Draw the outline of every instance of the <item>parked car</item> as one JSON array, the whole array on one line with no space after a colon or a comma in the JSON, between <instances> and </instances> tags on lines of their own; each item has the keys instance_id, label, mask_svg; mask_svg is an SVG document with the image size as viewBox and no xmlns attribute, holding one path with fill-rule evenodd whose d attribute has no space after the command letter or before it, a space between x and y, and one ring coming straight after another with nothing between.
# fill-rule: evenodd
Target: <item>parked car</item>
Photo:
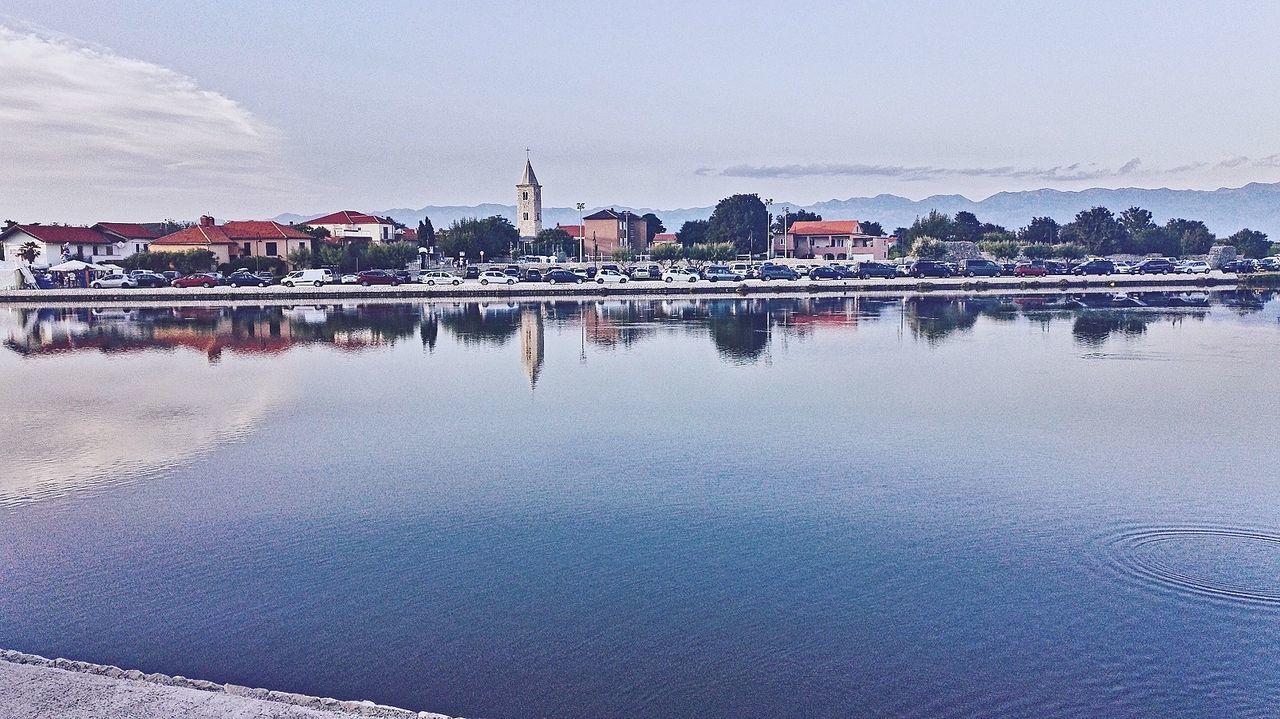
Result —
<instances>
[{"instance_id":1,"label":"parked car","mask_svg":"<svg viewBox=\"0 0 1280 719\"><path fill-rule=\"evenodd\" d=\"M704 270L703 277L711 282L717 282L721 281L736 282L743 280L743 276L730 270L728 266L710 266Z\"/></svg>"},{"instance_id":2,"label":"parked car","mask_svg":"<svg viewBox=\"0 0 1280 719\"><path fill-rule=\"evenodd\" d=\"M271 280L265 279L246 270L235 271L226 277L226 284L234 288L245 286L267 287Z\"/></svg>"},{"instance_id":3,"label":"parked car","mask_svg":"<svg viewBox=\"0 0 1280 719\"><path fill-rule=\"evenodd\" d=\"M581 284L586 281L585 277L571 271L557 268L549 270L544 277L549 284L567 283L565 284Z\"/></svg>"},{"instance_id":4,"label":"parked car","mask_svg":"<svg viewBox=\"0 0 1280 719\"><path fill-rule=\"evenodd\" d=\"M1038 277L1046 276L1049 270L1042 264L1034 263L1023 263L1016 266L1012 275L1019 277L1033 276Z\"/></svg>"},{"instance_id":5,"label":"parked car","mask_svg":"<svg viewBox=\"0 0 1280 719\"><path fill-rule=\"evenodd\" d=\"M853 279L858 277L857 273L849 266L838 264L833 264L828 267L837 274L839 279Z\"/></svg>"},{"instance_id":6,"label":"parked car","mask_svg":"<svg viewBox=\"0 0 1280 719\"><path fill-rule=\"evenodd\" d=\"M618 269L606 268L602 268L597 274L594 281L599 284L614 283L626 283L628 280L627 276Z\"/></svg>"},{"instance_id":7,"label":"parked car","mask_svg":"<svg viewBox=\"0 0 1280 719\"><path fill-rule=\"evenodd\" d=\"M193 273L173 280L169 283L173 287L186 288L197 287L214 288L217 284L217 279L206 273Z\"/></svg>"},{"instance_id":8,"label":"parked car","mask_svg":"<svg viewBox=\"0 0 1280 719\"><path fill-rule=\"evenodd\" d=\"M502 270L504 274L517 279L521 276L521 268L517 265L510 265Z\"/></svg>"},{"instance_id":9,"label":"parked car","mask_svg":"<svg viewBox=\"0 0 1280 719\"><path fill-rule=\"evenodd\" d=\"M440 270L422 272L419 276L419 282L431 286L439 284L458 285L461 283L461 278L449 272Z\"/></svg>"},{"instance_id":10,"label":"parked car","mask_svg":"<svg viewBox=\"0 0 1280 719\"><path fill-rule=\"evenodd\" d=\"M983 276L994 277L999 277L1002 273L1002 268L993 261L984 259L963 259L959 264L959 274L969 277Z\"/></svg>"},{"instance_id":11,"label":"parked car","mask_svg":"<svg viewBox=\"0 0 1280 719\"><path fill-rule=\"evenodd\" d=\"M1134 264L1126 261L1118 261L1113 263L1115 273L1122 274L1132 274L1134 269Z\"/></svg>"},{"instance_id":12,"label":"parked car","mask_svg":"<svg viewBox=\"0 0 1280 719\"><path fill-rule=\"evenodd\" d=\"M953 274L950 267L945 263L932 260L919 260L911 265L910 272L910 276L917 278L924 277L949 277Z\"/></svg>"},{"instance_id":13,"label":"parked car","mask_svg":"<svg viewBox=\"0 0 1280 719\"><path fill-rule=\"evenodd\" d=\"M1109 260L1098 258L1092 258L1081 263L1072 268L1071 272L1075 275L1110 275L1114 273L1116 268L1114 263Z\"/></svg>"},{"instance_id":14,"label":"parked car","mask_svg":"<svg viewBox=\"0 0 1280 719\"><path fill-rule=\"evenodd\" d=\"M516 278L499 270L487 270L479 274L478 280L481 285L500 284L515 285Z\"/></svg>"},{"instance_id":15,"label":"parked car","mask_svg":"<svg viewBox=\"0 0 1280 719\"><path fill-rule=\"evenodd\" d=\"M474 265L469 265L465 267L462 275L463 279L478 279L480 275L480 269Z\"/></svg>"},{"instance_id":16,"label":"parked car","mask_svg":"<svg viewBox=\"0 0 1280 719\"><path fill-rule=\"evenodd\" d=\"M730 271L740 275L744 278L752 278L757 276L758 272L758 268L750 262L734 262L729 267Z\"/></svg>"},{"instance_id":17,"label":"parked car","mask_svg":"<svg viewBox=\"0 0 1280 719\"><path fill-rule=\"evenodd\" d=\"M767 264L761 267L760 274L760 279L764 281L779 279L789 280L794 281L800 279L800 274L795 270L784 265L772 264Z\"/></svg>"},{"instance_id":18,"label":"parked car","mask_svg":"<svg viewBox=\"0 0 1280 719\"><path fill-rule=\"evenodd\" d=\"M386 285L397 286L402 283L399 278L393 272L385 270L367 270L356 273L356 282L360 285L366 287L373 285Z\"/></svg>"},{"instance_id":19,"label":"parked car","mask_svg":"<svg viewBox=\"0 0 1280 719\"><path fill-rule=\"evenodd\" d=\"M544 278L543 274L540 270L533 268L526 268L523 272L519 279L522 282L543 282Z\"/></svg>"},{"instance_id":20,"label":"parked car","mask_svg":"<svg viewBox=\"0 0 1280 719\"><path fill-rule=\"evenodd\" d=\"M1066 263L1053 260L1045 260L1043 263L1048 273L1052 275L1065 275L1070 273L1070 266Z\"/></svg>"},{"instance_id":21,"label":"parked car","mask_svg":"<svg viewBox=\"0 0 1280 719\"><path fill-rule=\"evenodd\" d=\"M875 277L887 279L896 279L899 275L898 270L898 266L885 263L877 262L863 261L855 264L850 270L850 274L860 279L869 279Z\"/></svg>"},{"instance_id":22,"label":"parked car","mask_svg":"<svg viewBox=\"0 0 1280 719\"><path fill-rule=\"evenodd\" d=\"M630 278L633 280L657 280L661 278L662 274L660 266L656 265L637 265L630 268Z\"/></svg>"},{"instance_id":23,"label":"parked car","mask_svg":"<svg viewBox=\"0 0 1280 719\"><path fill-rule=\"evenodd\" d=\"M1208 274L1211 269L1207 262L1201 261L1189 261L1182 264L1178 267L1178 272L1186 274Z\"/></svg>"},{"instance_id":24,"label":"parked car","mask_svg":"<svg viewBox=\"0 0 1280 719\"><path fill-rule=\"evenodd\" d=\"M901 277L906 277L910 276L910 264L908 263L901 264L895 265L896 276Z\"/></svg>"},{"instance_id":25,"label":"parked car","mask_svg":"<svg viewBox=\"0 0 1280 719\"><path fill-rule=\"evenodd\" d=\"M317 287L334 282L334 277L332 271L325 269L305 269L291 272L284 276L281 281L282 286L293 288L298 285L306 284L310 284Z\"/></svg>"},{"instance_id":26,"label":"parked car","mask_svg":"<svg viewBox=\"0 0 1280 719\"><path fill-rule=\"evenodd\" d=\"M1257 261L1257 268L1262 271L1273 272L1280 271L1280 257L1271 256Z\"/></svg>"},{"instance_id":27,"label":"parked car","mask_svg":"<svg viewBox=\"0 0 1280 719\"><path fill-rule=\"evenodd\" d=\"M1134 274L1160 274L1171 273L1175 271L1175 265L1169 260L1165 258L1155 258L1141 261L1134 269Z\"/></svg>"},{"instance_id":28,"label":"parked car","mask_svg":"<svg viewBox=\"0 0 1280 719\"><path fill-rule=\"evenodd\" d=\"M664 273L662 278L664 282L687 282L692 283L696 282L700 279L700 275L692 268L682 267L673 267Z\"/></svg>"},{"instance_id":29,"label":"parked car","mask_svg":"<svg viewBox=\"0 0 1280 719\"><path fill-rule=\"evenodd\" d=\"M813 280L830 280L843 279L839 271L829 266L825 266L812 269L809 273L809 278Z\"/></svg>"},{"instance_id":30,"label":"parked car","mask_svg":"<svg viewBox=\"0 0 1280 719\"><path fill-rule=\"evenodd\" d=\"M390 271L398 279L400 283L407 283L412 282L413 278L409 271L401 269L401 270Z\"/></svg>"},{"instance_id":31,"label":"parked car","mask_svg":"<svg viewBox=\"0 0 1280 719\"><path fill-rule=\"evenodd\" d=\"M1002 275L1012 275L1013 271L1016 267L1016 264L1011 262L1006 262L1001 264Z\"/></svg>"},{"instance_id":32,"label":"parked car","mask_svg":"<svg viewBox=\"0 0 1280 719\"><path fill-rule=\"evenodd\" d=\"M131 275L131 279L137 287L155 288L168 286L169 282L164 276L150 271L145 271Z\"/></svg>"},{"instance_id":33,"label":"parked car","mask_svg":"<svg viewBox=\"0 0 1280 719\"><path fill-rule=\"evenodd\" d=\"M133 279L126 275L120 274L110 274L94 280L90 283L91 287L97 289L111 289L134 288L138 286Z\"/></svg>"}]
</instances>

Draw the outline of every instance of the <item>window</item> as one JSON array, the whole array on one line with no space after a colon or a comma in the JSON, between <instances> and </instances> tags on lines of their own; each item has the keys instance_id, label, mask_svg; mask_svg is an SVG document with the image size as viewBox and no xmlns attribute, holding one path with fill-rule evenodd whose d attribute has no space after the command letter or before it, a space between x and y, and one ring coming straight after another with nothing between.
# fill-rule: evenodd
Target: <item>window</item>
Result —
<instances>
[{"instance_id":1,"label":"window","mask_svg":"<svg viewBox=\"0 0 1280 719\"><path fill-rule=\"evenodd\" d=\"M523 191L522 194L522 199L523 201L527 201L529 199L527 191Z\"/></svg>"},{"instance_id":2,"label":"window","mask_svg":"<svg viewBox=\"0 0 1280 719\"><path fill-rule=\"evenodd\" d=\"M268 256L274 257L278 256L277 246L277 242L266 242L266 250L265 254Z\"/></svg>"},{"instance_id":3,"label":"window","mask_svg":"<svg viewBox=\"0 0 1280 719\"><path fill-rule=\"evenodd\" d=\"M248 256L252 256L251 246L251 242L244 242L242 249L242 254L247 257Z\"/></svg>"},{"instance_id":4,"label":"window","mask_svg":"<svg viewBox=\"0 0 1280 719\"><path fill-rule=\"evenodd\" d=\"M529 214L530 213L526 212L524 213L523 214L523 220L527 221L529 218Z\"/></svg>"}]
</instances>

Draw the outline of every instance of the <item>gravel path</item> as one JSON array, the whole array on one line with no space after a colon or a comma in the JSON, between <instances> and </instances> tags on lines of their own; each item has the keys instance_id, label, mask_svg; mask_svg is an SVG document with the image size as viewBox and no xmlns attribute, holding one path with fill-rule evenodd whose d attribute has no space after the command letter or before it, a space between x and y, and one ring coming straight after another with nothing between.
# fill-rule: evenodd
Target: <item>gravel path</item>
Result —
<instances>
[{"instance_id":1,"label":"gravel path","mask_svg":"<svg viewBox=\"0 0 1280 719\"><path fill-rule=\"evenodd\" d=\"M348 717L382 717L388 719L449 719L439 714L413 712L364 702L348 702L151 674L60 659L56 660L0 650L0 717L7 719L302 719L342 719Z\"/></svg>"}]
</instances>

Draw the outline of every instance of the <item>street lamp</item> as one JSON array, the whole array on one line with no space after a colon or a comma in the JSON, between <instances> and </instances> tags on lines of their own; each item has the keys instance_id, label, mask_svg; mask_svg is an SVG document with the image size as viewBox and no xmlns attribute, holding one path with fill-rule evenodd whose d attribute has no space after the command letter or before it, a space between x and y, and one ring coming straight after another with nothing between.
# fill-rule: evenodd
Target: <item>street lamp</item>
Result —
<instances>
[{"instance_id":1,"label":"street lamp","mask_svg":"<svg viewBox=\"0 0 1280 719\"><path fill-rule=\"evenodd\" d=\"M576 203L576 207L579 211L580 217L579 231L580 247L579 263L585 263L585 240L584 215L585 203L581 202Z\"/></svg>"},{"instance_id":2,"label":"street lamp","mask_svg":"<svg viewBox=\"0 0 1280 719\"><path fill-rule=\"evenodd\" d=\"M766 221L765 236L767 244L767 248L765 253L763 259L771 259L772 249L773 244L771 234L771 221L772 223L771 207L774 202L772 198L768 198L764 200L766 207Z\"/></svg>"}]
</instances>

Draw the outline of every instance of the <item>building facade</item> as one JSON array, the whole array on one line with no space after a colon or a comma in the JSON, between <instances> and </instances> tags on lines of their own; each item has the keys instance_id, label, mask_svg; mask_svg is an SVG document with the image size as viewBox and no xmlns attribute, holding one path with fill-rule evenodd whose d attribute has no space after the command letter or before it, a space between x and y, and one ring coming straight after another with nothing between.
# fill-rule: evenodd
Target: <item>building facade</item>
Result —
<instances>
[{"instance_id":1,"label":"building facade","mask_svg":"<svg viewBox=\"0 0 1280 719\"><path fill-rule=\"evenodd\" d=\"M402 231L398 224L393 219L352 211L339 211L306 222L311 227L327 229L333 239L345 242L388 243L400 240Z\"/></svg>"},{"instance_id":2,"label":"building facade","mask_svg":"<svg viewBox=\"0 0 1280 719\"><path fill-rule=\"evenodd\" d=\"M895 238L865 234L858 220L822 220L818 221L797 221L788 226L786 235L775 239L774 252L776 256L835 261L884 261Z\"/></svg>"},{"instance_id":3,"label":"building facade","mask_svg":"<svg viewBox=\"0 0 1280 719\"><path fill-rule=\"evenodd\" d=\"M582 233L585 244L585 252L588 256L598 258L607 257L619 249L626 249L637 255L647 253L648 222L642 216L626 211L617 211L613 209L604 209L583 218Z\"/></svg>"},{"instance_id":4,"label":"building facade","mask_svg":"<svg viewBox=\"0 0 1280 719\"><path fill-rule=\"evenodd\" d=\"M312 250L312 238L294 227L270 221L229 221L219 226L211 216L202 216L198 224L157 239L150 244L153 251L183 252L200 249L212 251L218 264L229 263L232 259L246 257L267 257L286 260L289 254L299 249Z\"/></svg>"},{"instance_id":5,"label":"building facade","mask_svg":"<svg viewBox=\"0 0 1280 719\"><path fill-rule=\"evenodd\" d=\"M39 267L57 265L68 259L76 259L99 264L119 261L134 253L122 243L118 245L115 239L92 227L31 224L14 224L5 229L0 235L0 246L3 250L3 259L10 261L19 261ZM29 262L22 255L22 248L30 242L35 245L35 257Z\"/></svg>"},{"instance_id":6,"label":"building facade","mask_svg":"<svg viewBox=\"0 0 1280 719\"><path fill-rule=\"evenodd\" d=\"M530 161L526 159L526 163L520 183L516 186L517 194L517 211L516 226L522 239L533 239L542 231L542 204L541 191L542 187L538 182Z\"/></svg>"}]
</instances>

